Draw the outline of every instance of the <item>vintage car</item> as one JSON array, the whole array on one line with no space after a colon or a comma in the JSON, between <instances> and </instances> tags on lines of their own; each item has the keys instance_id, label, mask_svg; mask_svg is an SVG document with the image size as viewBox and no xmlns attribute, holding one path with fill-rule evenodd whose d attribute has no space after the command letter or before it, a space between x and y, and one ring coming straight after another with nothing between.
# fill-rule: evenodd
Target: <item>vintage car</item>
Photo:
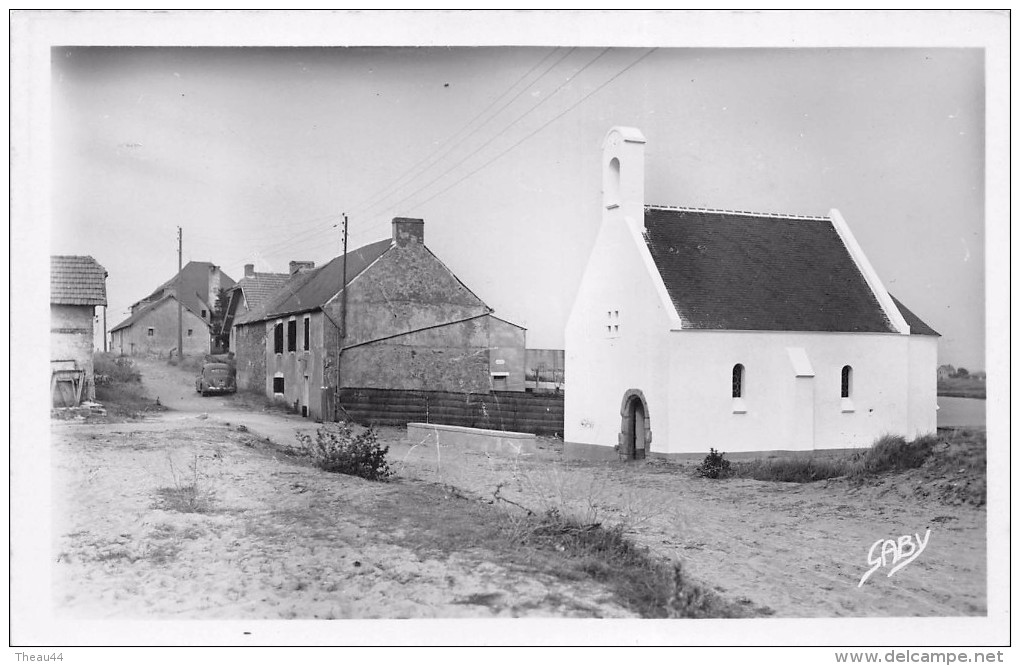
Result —
<instances>
[{"instance_id":1,"label":"vintage car","mask_svg":"<svg viewBox=\"0 0 1020 666\"><path fill-rule=\"evenodd\" d=\"M227 363L210 362L203 365L202 372L196 379L196 391L205 396L211 393L231 393L236 392L236 380L233 368Z\"/></svg>"}]
</instances>

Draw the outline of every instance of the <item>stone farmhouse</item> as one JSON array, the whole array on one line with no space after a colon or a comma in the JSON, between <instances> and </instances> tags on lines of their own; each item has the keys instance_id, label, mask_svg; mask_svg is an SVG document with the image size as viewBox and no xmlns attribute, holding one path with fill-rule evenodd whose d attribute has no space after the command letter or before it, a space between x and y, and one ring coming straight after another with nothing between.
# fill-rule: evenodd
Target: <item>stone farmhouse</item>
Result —
<instances>
[{"instance_id":1,"label":"stone farmhouse","mask_svg":"<svg viewBox=\"0 0 1020 666\"><path fill-rule=\"evenodd\" d=\"M334 420L337 389L349 388L443 391L470 393L494 390L524 390L525 329L500 319L429 250L424 242L424 223L422 219L393 218L392 237L358 248L317 268L298 268L284 286L262 305L235 318L232 335L239 389L259 391L316 420Z\"/></svg>"},{"instance_id":2,"label":"stone farmhouse","mask_svg":"<svg viewBox=\"0 0 1020 666\"><path fill-rule=\"evenodd\" d=\"M228 339L228 349L232 349L236 346L233 337L235 319L259 307L276 293L300 268L314 268L314 262L303 262L291 261L289 273L274 273L256 272L254 264L245 264L244 269L244 276L232 287L227 292L228 298L219 335Z\"/></svg>"},{"instance_id":3,"label":"stone farmhouse","mask_svg":"<svg viewBox=\"0 0 1020 666\"><path fill-rule=\"evenodd\" d=\"M123 355L155 354L162 355L175 351L178 345L178 299L182 306L183 352L187 355L203 355L213 351L212 334L212 319L219 290L231 288L236 283L217 266L209 262L190 261L186 264L179 273L161 285L147 297L131 305L131 315L111 329L111 350Z\"/></svg>"},{"instance_id":4,"label":"stone farmhouse","mask_svg":"<svg viewBox=\"0 0 1020 666\"><path fill-rule=\"evenodd\" d=\"M838 211L819 217L646 205L644 198L644 136L635 128L617 127L609 131L603 144L603 201L601 226L566 327L566 371L572 387L565 395L565 440L568 453L640 458L650 454L703 454L711 447L725 452L790 451L866 447L886 432L912 437L936 430L936 377L938 334L889 294Z\"/></svg>"},{"instance_id":5,"label":"stone farmhouse","mask_svg":"<svg viewBox=\"0 0 1020 666\"><path fill-rule=\"evenodd\" d=\"M94 351L94 319L96 306L107 306L106 287L107 271L92 256L77 256L59 255L51 257L50 302L50 339L51 393L53 405L59 407L76 406L85 400L91 401L95 399L93 355Z\"/></svg>"}]
</instances>

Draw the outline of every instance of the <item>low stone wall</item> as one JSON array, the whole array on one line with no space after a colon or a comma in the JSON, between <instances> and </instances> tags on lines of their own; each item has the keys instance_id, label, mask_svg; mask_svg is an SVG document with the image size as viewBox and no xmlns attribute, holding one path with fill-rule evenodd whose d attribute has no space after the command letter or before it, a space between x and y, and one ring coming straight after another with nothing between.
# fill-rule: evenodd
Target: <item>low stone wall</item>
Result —
<instances>
[{"instance_id":1,"label":"low stone wall","mask_svg":"<svg viewBox=\"0 0 1020 666\"><path fill-rule=\"evenodd\" d=\"M536 450L534 434L425 423L407 423L407 441L412 444L418 443L469 449L489 453L508 454L531 453Z\"/></svg>"},{"instance_id":2,"label":"low stone wall","mask_svg":"<svg viewBox=\"0 0 1020 666\"><path fill-rule=\"evenodd\" d=\"M542 435L557 435L563 433L563 396L513 392L469 393L375 389L368 388L348 389L340 390L340 402L347 416L358 423L401 426L413 422L435 423L473 428L530 433Z\"/></svg>"}]
</instances>

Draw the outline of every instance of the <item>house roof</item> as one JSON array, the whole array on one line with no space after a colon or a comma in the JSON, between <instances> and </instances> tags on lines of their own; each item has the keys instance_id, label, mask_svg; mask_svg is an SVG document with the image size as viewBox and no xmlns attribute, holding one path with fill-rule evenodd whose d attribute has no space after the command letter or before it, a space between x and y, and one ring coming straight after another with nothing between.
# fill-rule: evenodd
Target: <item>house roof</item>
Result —
<instances>
[{"instance_id":1,"label":"house roof","mask_svg":"<svg viewBox=\"0 0 1020 666\"><path fill-rule=\"evenodd\" d=\"M763 215L742 212L668 208L649 206L645 210L646 243L685 328L703 329L872 332L896 331L829 218Z\"/></svg>"},{"instance_id":2,"label":"house roof","mask_svg":"<svg viewBox=\"0 0 1020 666\"><path fill-rule=\"evenodd\" d=\"M107 305L105 280L108 275L106 269L90 256L54 255L51 259L50 303L58 305Z\"/></svg>"},{"instance_id":3,"label":"house roof","mask_svg":"<svg viewBox=\"0 0 1020 666\"><path fill-rule=\"evenodd\" d=\"M110 329L110 333L129 327L141 320L149 313L153 311L167 300L176 300L173 294L168 294L157 300L150 302L141 307L125 320ZM198 318L202 319L199 311L193 308L186 302L182 302L182 305ZM208 323L203 318L203 321L208 327Z\"/></svg>"},{"instance_id":4,"label":"house roof","mask_svg":"<svg viewBox=\"0 0 1020 666\"><path fill-rule=\"evenodd\" d=\"M910 334L915 335L940 336L940 334L928 325L915 314L904 306L900 301L890 294L891 298L910 328Z\"/></svg>"},{"instance_id":5,"label":"house roof","mask_svg":"<svg viewBox=\"0 0 1020 666\"><path fill-rule=\"evenodd\" d=\"M183 304L191 310L196 313L204 309L211 311L216 304L208 302L209 280L209 274L216 266L210 262L202 261L189 261L180 271L153 291L149 296L134 303L132 307L151 301L155 302L161 300L168 292L176 293L178 284L177 280L178 274L182 276L181 294ZM235 283L233 279L221 272L221 288L230 289Z\"/></svg>"},{"instance_id":6,"label":"house roof","mask_svg":"<svg viewBox=\"0 0 1020 666\"><path fill-rule=\"evenodd\" d=\"M299 272L288 280L278 291L262 304L235 320L235 324L242 324L319 309L341 290L341 284L347 285L388 250L392 245L391 239L385 239L362 247L347 253L346 282L343 281L343 254L318 268Z\"/></svg>"},{"instance_id":7,"label":"house roof","mask_svg":"<svg viewBox=\"0 0 1020 666\"><path fill-rule=\"evenodd\" d=\"M242 290L248 310L256 308L266 301L290 279L290 275L285 273L256 273L244 277L229 289L233 291Z\"/></svg>"}]
</instances>

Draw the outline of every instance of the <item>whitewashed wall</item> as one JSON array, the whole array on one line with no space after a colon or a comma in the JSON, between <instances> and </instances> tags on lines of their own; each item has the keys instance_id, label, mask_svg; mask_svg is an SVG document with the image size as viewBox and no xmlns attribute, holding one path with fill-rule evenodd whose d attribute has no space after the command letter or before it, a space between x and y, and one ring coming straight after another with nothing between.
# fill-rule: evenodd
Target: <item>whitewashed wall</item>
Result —
<instances>
[{"instance_id":1,"label":"whitewashed wall","mask_svg":"<svg viewBox=\"0 0 1020 666\"><path fill-rule=\"evenodd\" d=\"M647 398L653 436L651 450L656 450L660 438L667 439L668 370L669 314L657 294L652 275L646 268L640 252L648 252L632 221L608 220L601 229L566 328L565 375L570 378L571 387L565 392L565 440L572 443L611 446L617 445L621 422L620 411L625 392L630 389L641 389ZM607 332L606 326L619 326L619 334ZM619 317L608 316L619 311Z\"/></svg>"}]
</instances>

